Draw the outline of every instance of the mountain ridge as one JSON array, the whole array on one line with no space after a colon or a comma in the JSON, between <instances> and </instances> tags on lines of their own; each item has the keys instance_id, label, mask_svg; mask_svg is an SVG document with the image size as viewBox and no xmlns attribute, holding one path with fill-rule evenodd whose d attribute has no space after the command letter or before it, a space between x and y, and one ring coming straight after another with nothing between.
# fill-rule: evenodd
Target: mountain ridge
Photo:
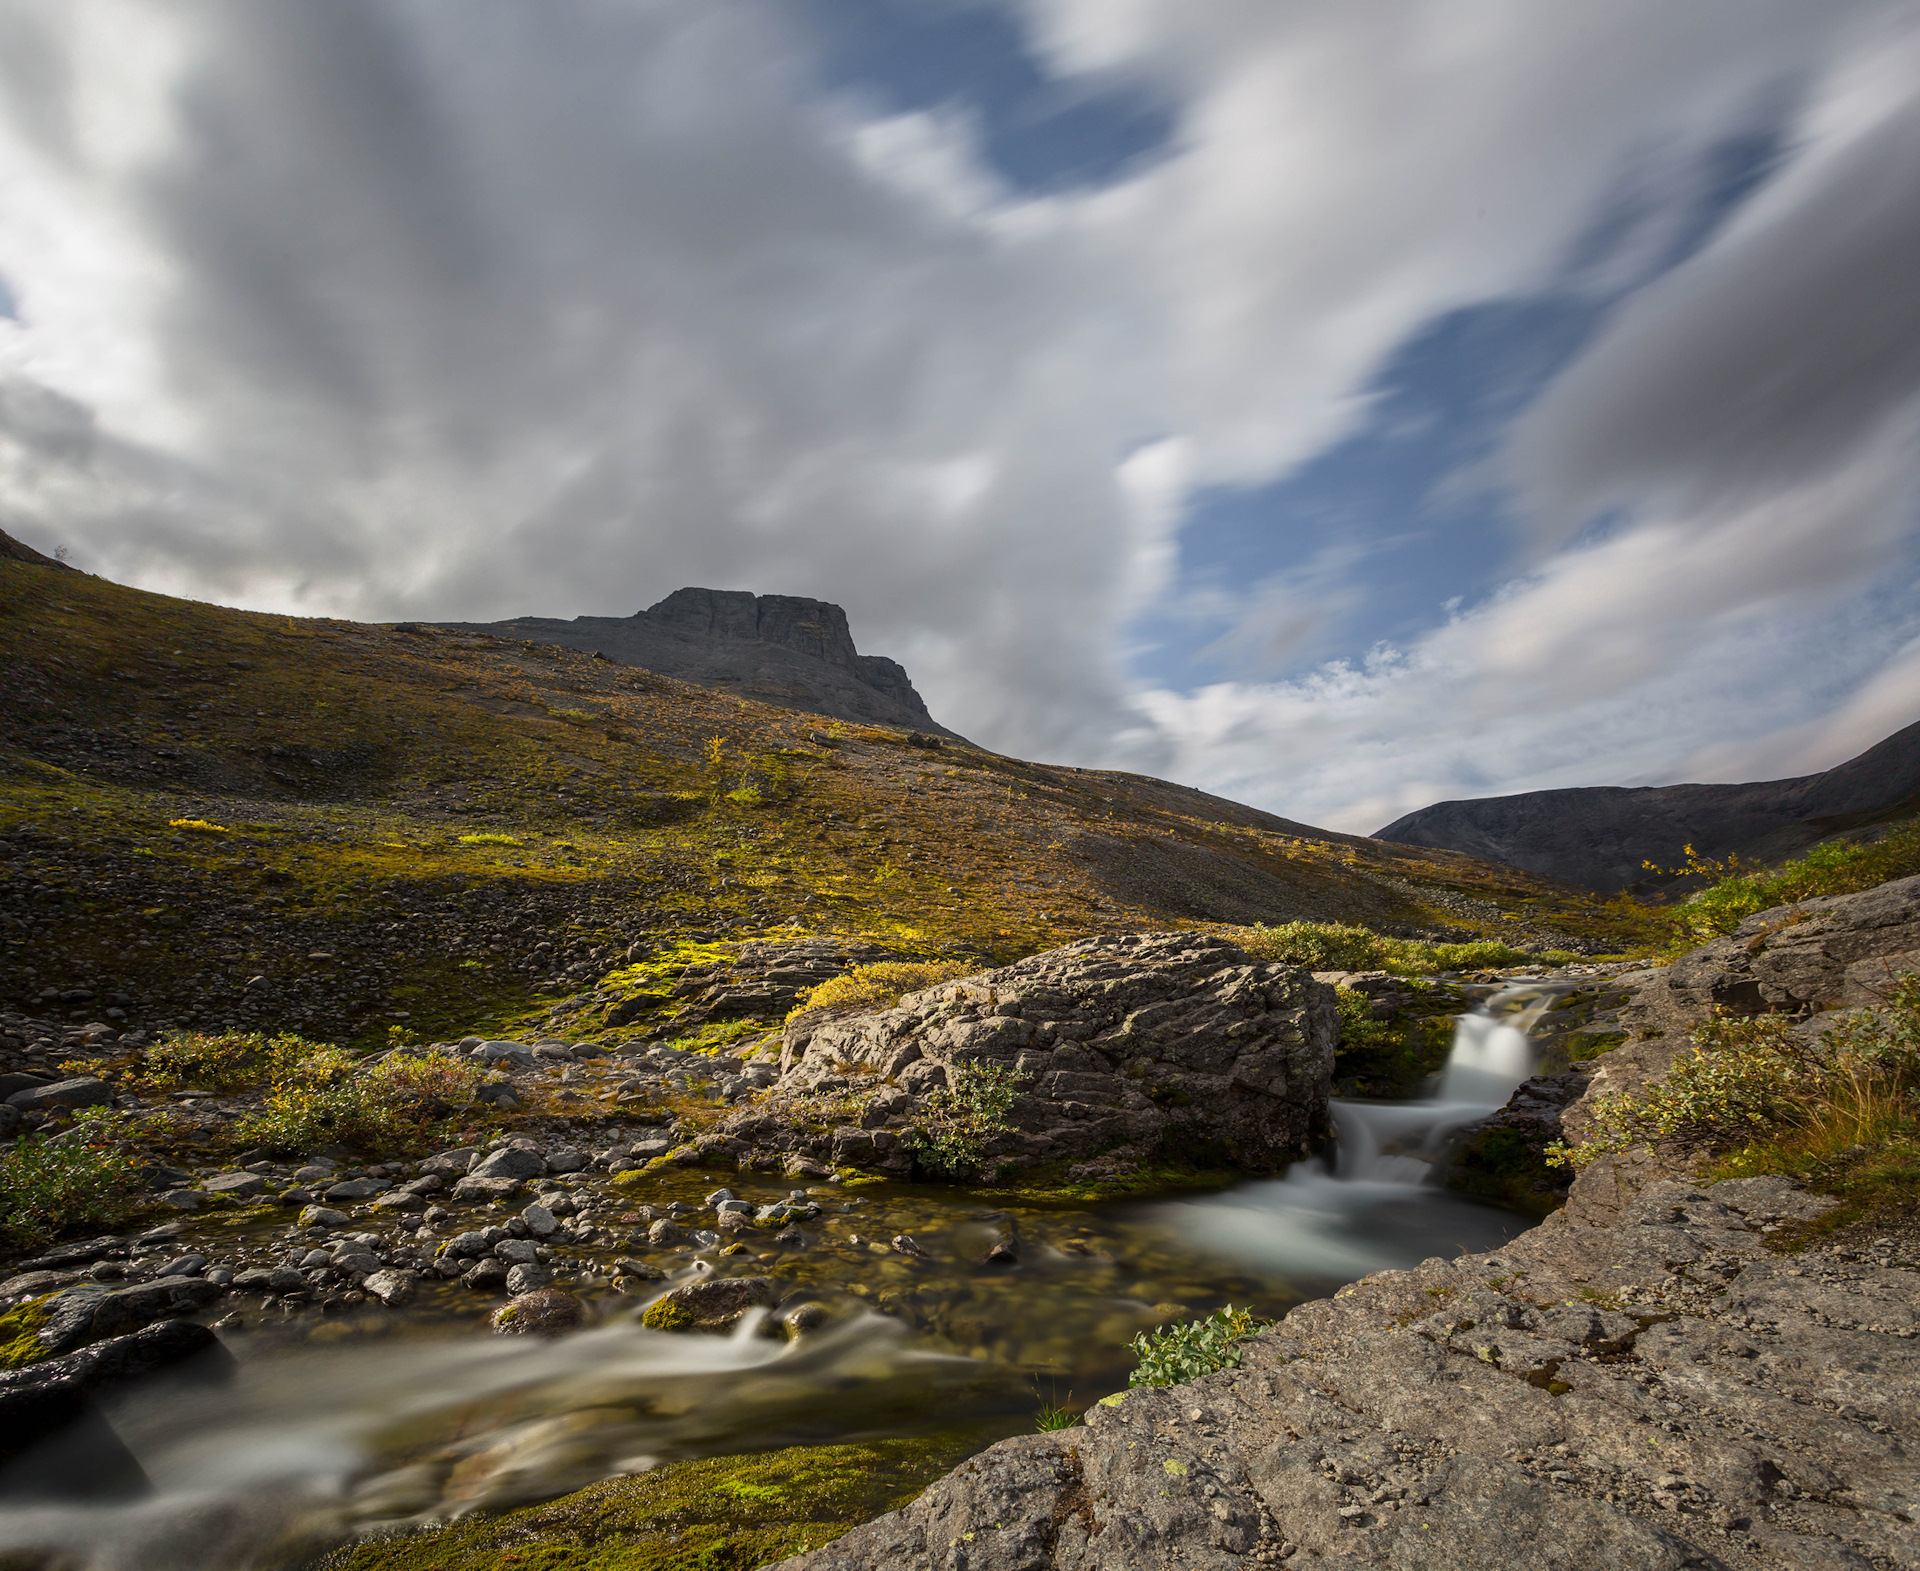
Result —
<instances>
[{"instance_id":1,"label":"mountain ridge","mask_svg":"<svg viewBox=\"0 0 1920 1571\"><path fill-rule=\"evenodd\" d=\"M1772 781L1720 785L1690 783L1651 787L1576 787L1432 804L1382 827L1373 838L1395 843L1458 851L1608 894L1658 881L1644 867L1678 868L1690 846L1704 858L1773 862L1795 855L1831 835L1920 812L1920 722L1915 722L1851 759L1817 774Z\"/></svg>"},{"instance_id":2,"label":"mountain ridge","mask_svg":"<svg viewBox=\"0 0 1920 1571\"><path fill-rule=\"evenodd\" d=\"M859 654L843 607L808 597L684 587L629 617L578 616L569 620L524 616L497 622L447 622L434 625L518 640L559 645L605 656L609 660L783 707L845 721L905 726L957 738L957 734L935 722L903 666L887 656Z\"/></svg>"}]
</instances>

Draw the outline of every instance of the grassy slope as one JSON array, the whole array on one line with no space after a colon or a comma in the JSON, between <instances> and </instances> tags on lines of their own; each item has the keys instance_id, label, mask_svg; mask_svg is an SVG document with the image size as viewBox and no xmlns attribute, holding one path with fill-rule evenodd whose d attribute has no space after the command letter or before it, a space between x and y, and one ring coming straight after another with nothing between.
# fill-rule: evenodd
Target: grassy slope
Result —
<instances>
[{"instance_id":1,"label":"grassy slope","mask_svg":"<svg viewBox=\"0 0 1920 1571\"><path fill-rule=\"evenodd\" d=\"M1317 832L1202 793L1141 777L1030 764L966 747L916 748L888 729L823 723L567 650L452 632L249 613L147 593L54 567L0 559L0 827L16 850L0 884L0 1004L54 1009L46 989L92 990L60 1007L96 1019L111 994L129 995L136 1020L252 1020L369 1038L397 1020L427 1035L510 1021L610 968L633 940L813 932L868 935L903 952L1007 959L1096 931L1311 917L1400 929L1604 934L1605 910L1590 898L1472 858Z\"/></svg>"}]
</instances>

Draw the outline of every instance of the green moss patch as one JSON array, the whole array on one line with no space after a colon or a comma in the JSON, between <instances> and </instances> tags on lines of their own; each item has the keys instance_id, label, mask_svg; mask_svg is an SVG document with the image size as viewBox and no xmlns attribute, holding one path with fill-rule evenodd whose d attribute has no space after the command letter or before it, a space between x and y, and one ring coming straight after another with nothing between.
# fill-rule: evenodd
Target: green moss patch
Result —
<instances>
[{"instance_id":1,"label":"green moss patch","mask_svg":"<svg viewBox=\"0 0 1920 1571\"><path fill-rule=\"evenodd\" d=\"M45 1327L49 1319L45 1306L50 1300L46 1298L31 1300L0 1313L0 1369L18 1369L48 1356L48 1350L37 1334Z\"/></svg>"},{"instance_id":2,"label":"green moss patch","mask_svg":"<svg viewBox=\"0 0 1920 1571\"><path fill-rule=\"evenodd\" d=\"M781 1450L676 1463L642 1475L604 1482L557 1501L396 1538L370 1540L336 1552L323 1562L328 1571L567 1571L746 1571L826 1544L860 1523L906 1504L975 1448L970 1442L914 1439Z\"/></svg>"}]
</instances>

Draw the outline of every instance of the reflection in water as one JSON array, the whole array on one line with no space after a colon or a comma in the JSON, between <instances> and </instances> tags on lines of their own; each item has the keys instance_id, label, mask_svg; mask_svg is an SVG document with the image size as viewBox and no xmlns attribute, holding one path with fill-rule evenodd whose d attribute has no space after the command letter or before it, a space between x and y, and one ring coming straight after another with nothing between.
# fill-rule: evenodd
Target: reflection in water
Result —
<instances>
[{"instance_id":1,"label":"reflection in water","mask_svg":"<svg viewBox=\"0 0 1920 1571\"><path fill-rule=\"evenodd\" d=\"M1411 1104L1335 1104L1339 1141L1335 1167L1303 1162L1290 1175L1193 1202L1072 1209L1034 1205L983 1213L979 1200L954 1191L876 1184L845 1200L809 1247L772 1265L783 1285L835 1307L837 1322L794 1343L764 1336L759 1312L728 1338L655 1333L636 1324L634 1301L603 1294L601 1326L557 1341L473 1335L471 1298L451 1287L409 1324L373 1312L351 1325L302 1320L234 1341L242 1371L229 1387L145 1394L110 1415L155 1486L148 1498L124 1505L0 1505L0 1554L48 1549L85 1571L232 1571L285 1561L287 1546L371 1524L431 1520L543 1498L664 1460L784 1445L915 1434L977 1434L981 1444L1031 1424L1030 1375L1043 1370L1086 1400L1125 1381L1127 1338L1149 1324L1201 1314L1229 1300L1269 1313L1368 1272L1459 1249L1491 1249L1528 1225L1527 1219L1451 1196L1429 1181L1449 1133L1497 1108L1534 1065L1527 1032L1556 995L1550 986L1507 987L1462 1022L1434 1096ZM1020 1266L1004 1271L981 1264L987 1243L1017 1237ZM906 1258L862 1239L911 1231L929 1258ZM348 1338L319 1348L302 1340L318 1326ZM698 1191L712 1179L688 1174L661 1181ZM749 1199L758 1179L728 1178Z\"/></svg>"},{"instance_id":2,"label":"reflection in water","mask_svg":"<svg viewBox=\"0 0 1920 1571\"><path fill-rule=\"evenodd\" d=\"M1452 1133L1498 1110L1536 1065L1529 1033L1565 987L1523 982L1503 989L1458 1021L1449 1057L1433 1097L1402 1103L1334 1102L1333 1111L1339 1137L1334 1170L1301 1163L1283 1179L1249 1184L1203 1200L1160 1207L1161 1219L1193 1242L1252 1268L1283 1271L1295 1277L1346 1281L1379 1269L1409 1266L1440 1252L1494 1249L1531 1225L1531 1219L1469 1201L1436 1186L1434 1164Z\"/></svg>"}]
</instances>

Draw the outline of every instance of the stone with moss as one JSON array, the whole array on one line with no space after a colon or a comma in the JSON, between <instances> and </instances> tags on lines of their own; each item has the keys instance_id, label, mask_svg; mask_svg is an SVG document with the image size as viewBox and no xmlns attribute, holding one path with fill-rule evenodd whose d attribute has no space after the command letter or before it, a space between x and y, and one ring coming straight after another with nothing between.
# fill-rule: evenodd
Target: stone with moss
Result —
<instances>
[{"instance_id":1,"label":"stone with moss","mask_svg":"<svg viewBox=\"0 0 1920 1571\"><path fill-rule=\"evenodd\" d=\"M539 1571L745 1571L827 1544L860 1523L903 1506L975 1448L965 1440L935 1438L796 1448L675 1463L635 1477L608 1480L561 1499L490 1517L473 1517L422 1532L370 1540L336 1551L322 1562L325 1571L492 1571L503 1564Z\"/></svg>"}]
</instances>

